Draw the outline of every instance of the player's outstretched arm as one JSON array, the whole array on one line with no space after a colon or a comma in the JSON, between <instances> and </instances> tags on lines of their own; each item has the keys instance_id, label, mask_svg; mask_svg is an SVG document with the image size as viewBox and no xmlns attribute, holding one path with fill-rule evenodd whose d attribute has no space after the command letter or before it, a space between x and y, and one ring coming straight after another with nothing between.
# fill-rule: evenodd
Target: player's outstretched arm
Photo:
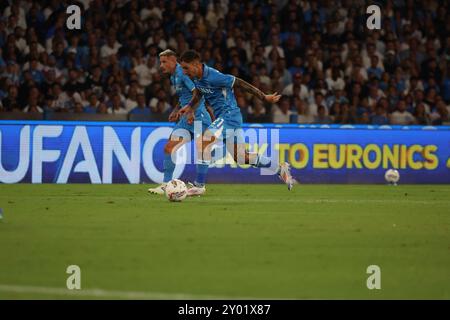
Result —
<instances>
[{"instance_id":1,"label":"player's outstretched arm","mask_svg":"<svg viewBox=\"0 0 450 320\"><path fill-rule=\"evenodd\" d=\"M265 94L260 90L247 82L237 77L235 79L234 86L237 87L241 88L247 92L257 97L261 100L271 103L275 103L278 102L281 96L276 92L273 94Z\"/></svg>"},{"instance_id":2,"label":"player's outstretched arm","mask_svg":"<svg viewBox=\"0 0 450 320\"><path fill-rule=\"evenodd\" d=\"M194 120L194 113L195 111L198 107L201 100L201 96L200 91L196 88L195 87L192 91L192 97L189 103L178 111L179 118L185 114L188 120L188 124L192 124Z\"/></svg>"}]
</instances>

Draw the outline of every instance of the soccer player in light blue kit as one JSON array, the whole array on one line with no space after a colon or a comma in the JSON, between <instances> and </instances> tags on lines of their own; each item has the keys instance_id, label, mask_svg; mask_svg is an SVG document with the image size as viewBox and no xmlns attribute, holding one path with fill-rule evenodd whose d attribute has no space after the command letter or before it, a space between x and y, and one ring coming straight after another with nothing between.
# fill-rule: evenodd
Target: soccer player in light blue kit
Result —
<instances>
[{"instance_id":1,"label":"soccer player in light blue kit","mask_svg":"<svg viewBox=\"0 0 450 320\"><path fill-rule=\"evenodd\" d=\"M173 122L177 121L170 138L167 142L164 148L164 160L163 164L164 170L164 177L163 184L155 188L148 189L149 192L155 194L164 194L165 184L172 180L175 167L174 159L175 153L182 145L194 137L198 141L202 141L201 133L205 131L212 122L211 117L204 104L204 99L200 99L199 105L194 114L184 115L179 114L179 107L178 105L169 116L169 121ZM163 73L170 75L171 82L175 89L179 99L179 105L183 106L189 103L193 96L193 92L197 91L194 84L190 78L184 74L181 67L177 62L177 57L175 52L171 50L165 50L159 54L160 60L160 68ZM200 195L206 192L205 184L208 167L208 163L202 162L198 162L196 166L197 174L194 184L189 184L188 191L188 195ZM197 123L201 122L202 132L194 132L194 118Z\"/></svg>"},{"instance_id":2,"label":"soccer player in light blue kit","mask_svg":"<svg viewBox=\"0 0 450 320\"><path fill-rule=\"evenodd\" d=\"M277 93L268 95L241 79L227 74L223 74L217 70L201 63L199 54L191 49L182 54L180 61L184 73L192 79L198 91L195 91L190 102L185 105L179 112L181 114L193 114L201 106L201 102L204 97L214 111L215 120L209 127L203 136L203 151L202 160L206 163L212 159L211 151L215 141L221 136L226 142L226 148L229 153L233 155L235 161L240 164L249 164L258 168L272 168L279 177L283 181L287 184L289 191L297 181L291 176L289 163L272 164L272 159L254 152L248 152L245 148L245 142L242 135L242 115L236 101L233 88L238 87L248 92L262 100L271 103L275 103L281 98ZM229 143L232 138L232 144Z\"/></svg>"}]
</instances>

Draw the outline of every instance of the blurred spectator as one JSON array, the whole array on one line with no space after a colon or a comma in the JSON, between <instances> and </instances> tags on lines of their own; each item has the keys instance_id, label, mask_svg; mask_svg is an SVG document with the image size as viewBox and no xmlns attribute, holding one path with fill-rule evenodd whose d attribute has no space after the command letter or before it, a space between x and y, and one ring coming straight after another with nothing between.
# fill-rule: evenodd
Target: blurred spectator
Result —
<instances>
[{"instance_id":1,"label":"blurred spectator","mask_svg":"<svg viewBox=\"0 0 450 320\"><path fill-rule=\"evenodd\" d=\"M4 72L1 76L2 78L6 78L10 84L19 85L20 83L20 70L19 66L15 61L11 60L12 61L8 61L6 68Z\"/></svg>"},{"instance_id":2,"label":"blurred spectator","mask_svg":"<svg viewBox=\"0 0 450 320\"><path fill-rule=\"evenodd\" d=\"M153 97L150 101L149 105L152 112L155 113L160 113L169 114L171 110L171 106L167 101L167 97L166 92L162 89L160 89L157 93L156 97Z\"/></svg>"},{"instance_id":3,"label":"blurred spectator","mask_svg":"<svg viewBox=\"0 0 450 320\"><path fill-rule=\"evenodd\" d=\"M324 124L330 124L332 123L332 119L326 114L326 107L322 105L319 105L318 108L318 112L317 116L314 117L313 123Z\"/></svg>"},{"instance_id":4,"label":"blurred spectator","mask_svg":"<svg viewBox=\"0 0 450 320\"><path fill-rule=\"evenodd\" d=\"M345 88L345 83L343 78L343 74L339 68L337 67L333 67L331 71L331 72L330 76L326 78L326 82L328 86L328 89L333 91L338 90L344 90Z\"/></svg>"},{"instance_id":5,"label":"blurred spectator","mask_svg":"<svg viewBox=\"0 0 450 320\"><path fill-rule=\"evenodd\" d=\"M343 90L339 89L335 90L329 94L324 105L329 106L330 106L335 102L337 102L341 104L344 103L349 103L349 101L345 95L345 93ZM321 98L320 99L322 105L324 96L322 92L323 91L318 92L321 94ZM356 97L357 97L357 93L355 92L353 96ZM355 88L357 87L356 85Z\"/></svg>"},{"instance_id":6,"label":"blurred spectator","mask_svg":"<svg viewBox=\"0 0 450 320\"><path fill-rule=\"evenodd\" d=\"M424 104L425 103L421 103L416 106L414 116L416 120L416 124L421 125L428 125L430 124L430 120L429 116L426 111Z\"/></svg>"},{"instance_id":7,"label":"blurred spectator","mask_svg":"<svg viewBox=\"0 0 450 320\"><path fill-rule=\"evenodd\" d=\"M116 39L115 30L111 29L110 29L107 36L106 42L101 48L100 53L100 57L103 58L107 58L118 53L118 51L122 46Z\"/></svg>"},{"instance_id":8,"label":"blurred spectator","mask_svg":"<svg viewBox=\"0 0 450 320\"><path fill-rule=\"evenodd\" d=\"M128 112L126 109L124 104L122 103L121 98L119 94L114 94L112 97L111 101L111 105L108 109L108 113L111 114L127 114Z\"/></svg>"},{"instance_id":9,"label":"blurred spectator","mask_svg":"<svg viewBox=\"0 0 450 320\"><path fill-rule=\"evenodd\" d=\"M446 105L450 103L450 69L449 4L444 1L388 1L382 30L367 30L364 18L367 3L361 1L283 1L279 2L199 1L138 1L134 0L98 1L82 0L82 29L78 31L66 30L65 23L67 1L44 0L40 1L12 0L0 2L0 109L22 111L36 101L29 92L38 90L37 107L56 112L80 112L80 103L84 111L95 112L112 112L129 112L138 106L139 95L144 94L150 112L168 114L177 98L167 79L158 70L158 53L165 48L171 48L180 54L187 49L194 49L200 52L205 63L222 71L242 77L267 93L280 92L290 100L288 113L297 114L293 122L309 122L319 115L319 107L323 105L323 113L335 123L386 123L386 118L407 123L434 124L447 123L448 109ZM284 114L279 105L272 109L245 93L239 100L240 107L248 113L246 121L265 121L273 114ZM121 107L112 108L115 94L119 96ZM96 107L90 105L93 92L97 96ZM400 101L404 101L406 114L398 108Z\"/></svg>"},{"instance_id":10,"label":"blurred spectator","mask_svg":"<svg viewBox=\"0 0 450 320\"><path fill-rule=\"evenodd\" d=\"M141 94L137 95L137 106L130 111L129 114L135 114L146 115L150 115L151 113L150 109L146 103L145 99L145 95Z\"/></svg>"},{"instance_id":11,"label":"blurred spectator","mask_svg":"<svg viewBox=\"0 0 450 320\"><path fill-rule=\"evenodd\" d=\"M442 99L437 104L435 109L433 111L430 116L432 126L433 125L438 125L449 124L450 120L450 115L449 108Z\"/></svg>"},{"instance_id":12,"label":"blurred spectator","mask_svg":"<svg viewBox=\"0 0 450 320\"><path fill-rule=\"evenodd\" d=\"M303 124L310 123L311 118L307 115L306 102L295 96L294 101L296 112L293 117L291 122L296 123Z\"/></svg>"},{"instance_id":13,"label":"blurred spectator","mask_svg":"<svg viewBox=\"0 0 450 320\"><path fill-rule=\"evenodd\" d=\"M103 80L101 67L97 65L92 68L92 72L87 79L85 84L85 88L88 88L94 93L98 96L101 96L103 93Z\"/></svg>"},{"instance_id":14,"label":"blurred spectator","mask_svg":"<svg viewBox=\"0 0 450 320\"><path fill-rule=\"evenodd\" d=\"M43 81L44 83L44 75L41 70L42 68L43 67L39 67L37 59L34 58L30 60L29 71L34 82L38 84L39 86Z\"/></svg>"},{"instance_id":15,"label":"blurred spectator","mask_svg":"<svg viewBox=\"0 0 450 320\"><path fill-rule=\"evenodd\" d=\"M263 102L259 99L255 98L252 101L252 106L247 107L247 121L252 122L266 122L267 116L266 109Z\"/></svg>"},{"instance_id":16,"label":"blurred spectator","mask_svg":"<svg viewBox=\"0 0 450 320\"><path fill-rule=\"evenodd\" d=\"M274 34L271 37L271 41L269 45L264 48L264 57L267 58L268 58L271 52L276 52L278 57L283 58L285 57L283 48L280 45L280 43L278 35Z\"/></svg>"},{"instance_id":17,"label":"blurred spectator","mask_svg":"<svg viewBox=\"0 0 450 320\"><path fill-rule=\"evenodd\" d=\"M94 114L97 113L97 109L100 103L98 100L97 95L94 93L92 93L89 98L89 104L86 105L83 110L84 113Z\"/></svg>"},{"instance_id":18,"label":"blurred spectator","mask_svg":"<svg viewBox=\"0 0 450 320\"><path fill-rule=\"evenodd\" d=\"M357 122L358 124L367 125L371 123L369 115L369 113L365 111L361 113L360 112L359 117Z\"/></svg>"},{"instance_id":19,"label":"blurred spectator","mask_svg":"<svg viewBox=\"0 0 450 320\"><path fill-rule=\"evenodd\" d=\"M69 91L71 92L80 94L84 90L84 86L79 80L79 72L75 69L71 69L69 72L69 77L67 82L65 83L64 87L64 91Z\"/></svg>"},{"instance_id":20,"label":"blurred spectator","mask_svg":"<svg viewBox=\"0 0 450 320\"><path fill-rule=\"evenodd\" d=\"M301 57L299 56L293 56L293 60L292 64L288 69L288 70L291 74L292 78L293 77L297 74L301 74L300 75L304 72L303 62ZM310 67L313 68L315 67L318 62L316 61L318 60L312 60L313 58L310 59L313 61L309 61L306 63L310 63Z\"/></svg>"},{"instance_id":21,"label":"blurred spectator","mask_svg":"<svg viewBox=\"0 0 450 320\"><path fill-rule=\"evenodd\" d=\"M43 109L38 105L38 101L37 97L33 97L29 99L29 104L24 108L24 112L29 113L43 113Z\"/></svg>"},{"instance_id":22,"label":"blurred spectator","mask_svg":"<svg viewBox=\"0 0 450 320\"><path fill-rule=\"evenodd\" d=\"M309 104L307 113L310 118L311 119L315 119L316 115L317 117L319 113L318 112L320 106L323 106L324 108L323 112L324 111L328 116L328 109L324 100L324 98L321 92L316 92L314 96L314 103L311 103Z\"/></svg>"},{"instance_id":23,"label":"blurred spectator","mask_svg":"<svg viewBox=\"0 0 450 320\"><path fill-rule=\"evenodd\" d=\"M149 57L145 60L140 60L136 63L140 63L136 65L135 64L134 70L136 73L138 77L138 81L140 86L145 87L151 84L152 82L153 75L158 72L158 70L156 66L156 57Z\"/></svg>"},{"instance_id":24,"label":"blurred spectator","mask_svg":"<svg viewBox=\"0 0 450 320\"><path fill-rule=\"evenodd\" d=\"M335 102L331 105L329 113L331 119L333 123L338 123L338 120L341 112L341 108L339 103L337 102Z\"/></svg>"},{"instance_id":25,"label":"blurred spectator","mask_svg":"<svg viewBox=\"0 0 450 320\"><path fill-rule=\"evenodd\" d=\"M344 124L353 123L353 120L351 116L348 103L343 103L339 105L339 108L336 108L337 112L334 116L334 123L337 124Z\"/></svg>"},{"instance_id":26,"label":"blurred spectator","mask_svg":"<svg viewBox=\"0 0 450 320\"><path fill-rule=\"evenodd\" d=\"M97 114L108 114L109 112L108 113L108 108L106 104L104 103L100 103L97 109Z\"/></svg>"},{"instance_id":27,"label":"blurred spectator","mask_svg":"<svg viewBox=\"0 0 450 320\"><path fill-rule=\"evenodd\" d=\"M280 99L278 104L273 105L272 114L272 118L274 123L289 123L292 112L290 110L290 102L288 97L284 96Z\"/></svg>"},{"instance_id":28,"label":"blurred spectator","mask_svg":"<svg viewBox=\"0 0 450 320\"><path fill-rule=\"evenodd\" d=\"M382 74L384 70L380 67L379 66L379 60L378 56L374 54L375 55L372 55L370 59L371 59L370 66L367 70L367 74L370 79L373 76L377 78L377 79L381 79Z\"/></svg>"},{"instance_id":29,"label":"blurred spectator","mask_svg":"<svg viewBox=\"0 0 450 320\"><path fill-rule=\"evenodd\" d=\"M283 95L292 96L294 95L294 93L302 99L306 101L309 97L309 92L306 86L302 82L303 77L301 73L295 73L293 77L293 82L285 87L282 92Z\"/></svg>"},{"instance_id":30,"label":"blurred spectator","mask_svg":"<svg viewBox=\"0 0 450 320\"><path fill-rule=\"evenodd\" d=\"M129 111L133 109L138 105L137 98L138 95L137 82L135 82L128 88L127 97L125 101L125 108Z\"/></svg>"},{"instance_id":31,"label":"blurred spectator","mask_svg":"<svg viewBox=\"0 0 450 320\"><path fill-rule=\"evenodd\" d=\"M71 100L68 94L61 89L61 85L57 83L55 83L52 87L52 93L51 93L54 98L54 100L52 108L56 111L61 111L68 112L71 104Z\"/></svg>"},{"instance_id":32,"label":"blurred spectator","mask_svg":"<svg viewBox=\"0 0 450 320\"><path fill-rule=\"evenodd\" d=\"M83 108L82 104L77 102L77 104L76 102L73 108L73 113L75 113L79 114L84 112L84 108Z\"/></svg>"},{"instance_id":33,"label":"blurred spectator","mask_svg":"<svg viewBox=\"0 0 450 320\"><path fill-rule=\"evenodd\" d=\"M397 125L409 125L414 124L415 120L413 115L410 112L406 111L406 104L404 100L399 100L397 104L397 109L390 116L390 124Z\"/></svg>"},{"instance_id":34,"label":"blurred spectator","mask_svg":"<svg viewBox=\"0 0 450 320\"><path fill-rule=\"evenodd\" d=\"M388 118L387 118L385 109L382 104L377 104L376 108L375 109L375 114L372 115L370 121L371 124L378 125L387 125L389 122Z\"/></svg>"},{"instance_id":35,"label":"blurred spectator","mask_svg":"<svg viewBox=\"0 0 450 320\"><path fill-rule=\"evenodd\" d=\"M7 111L19 111L22 109L18 101L18 88L14 85L10 85L8 89L8 92L7 97L2 100L2 105L4 110Z\"/></svg>"},{"instance_id":36,"label":"blurred spectator","mask_svg":"<svg viewBox=\"0 0 450 320\"><path fill-rule=\"evenodd\" d=\"M46 94L44 101L43 108L46 112L50 112L55 111L55 102L54 98L52 94L48 94L47 96Z\"/></svg>"}]
</instances>

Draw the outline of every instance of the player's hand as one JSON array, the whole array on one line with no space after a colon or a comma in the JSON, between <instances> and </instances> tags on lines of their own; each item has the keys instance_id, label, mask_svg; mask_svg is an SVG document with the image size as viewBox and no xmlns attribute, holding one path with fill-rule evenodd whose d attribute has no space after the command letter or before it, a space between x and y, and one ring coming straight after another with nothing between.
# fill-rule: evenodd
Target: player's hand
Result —
<instances>
[{"instance_id":1,"label":"player's hand","mask_svg":"<svg viewBox=\"0 0 450 320\"><path fill-rule=\"evenodd\" d=\"M179 120L180 116L179 112L176 110L175 110L171 112L168 118L168 121L171 122L177 122Z\"/></svg>"},{"instance_id":2,"label":"player's hand","mask_svg":"<svg viewBox=\"0 0 450 320\"><path fill-rule=\"evenodd\" d=\"M270 103L274 103L278 102L281 97L281 95L280 95L276 92L273 94L269 94L267 95L266 93L265 97L265 101Z\"/></svg>"},{"instance_id":3,"label":"player's hand","mask_svg":"<svg viewBox=\"0 0 450 320\"><path fill-rule=\"evenodd\" d=\"M188 124L192 124L194 120L194 112L190 106L188 105L179 110L178 114L181 116L186 116Z\"/></svg>"},{"instance_id":4,"label":"player's hand","mask_svg":"<svg viewBox=\"0 0 450 320\"><path fill-rule=\"evenodd\" d=\"M192 124L193 123L195 118L194 116L194 112L188 112L186 115L187 119L187 123L190 124Z\"/></svg>"}]
</instances>

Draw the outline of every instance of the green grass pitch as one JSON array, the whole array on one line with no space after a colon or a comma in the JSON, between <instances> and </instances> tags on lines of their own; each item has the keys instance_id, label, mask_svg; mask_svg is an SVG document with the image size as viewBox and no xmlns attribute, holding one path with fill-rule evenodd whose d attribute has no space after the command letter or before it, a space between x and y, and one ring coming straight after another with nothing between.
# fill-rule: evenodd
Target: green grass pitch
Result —
<instances>
[{"instance_id":1,"label":"green grass pitch","mask_svg":"<svg viewBox=\"0 0 450 320\"><path fill-rule=\"evenodd\" d=\"M148 185L0 185L0 206L3 210L3 217L0 221L0 299L47 298L71 299L136 298L140 299L253 298L308 299L450 299L450 185L409 185L390 186L378 185L297 185L291 193L282 185L209 185L206 196L186 199L183 203L170 203L164 197L147 195ZM68 265L78 265L81 269L81 291L69 291L66 287ZM369 290L366 285L368 265L378 265L381 269L381 289Z\"/></svg>"}]
</instances>

